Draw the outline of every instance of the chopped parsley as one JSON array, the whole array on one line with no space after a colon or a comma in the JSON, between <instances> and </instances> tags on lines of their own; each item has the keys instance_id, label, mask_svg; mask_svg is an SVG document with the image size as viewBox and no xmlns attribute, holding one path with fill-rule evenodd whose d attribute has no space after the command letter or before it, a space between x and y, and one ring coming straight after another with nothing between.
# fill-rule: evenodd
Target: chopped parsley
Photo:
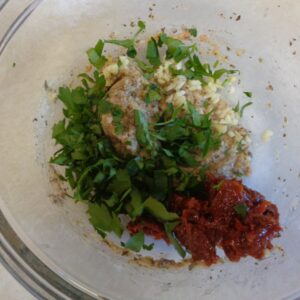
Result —
<instances>
[{"instance_id":1,"label":"chopped parsley","mask_svg":"<svg viewBox=\"0 0 300 300\"><path fill-rule=\"evenodd\" d=\"M91 64L95 66L96 68L101 69L104 65L107 60L103 55L102 57L103 46L104 48L104 42L101 40L100 39L94 48L90 48L87 52L88 57Z\"/></svg>"},{"instance_id":2,"label":"chopped parsley","mask_svg":"<svg viewBox=\"0 0 300 300\"><path fill-rule=\"evenodd\" d=\"M139 251L143 248L144 242L144 233L140 231L139 232L132 236L127 242L124 246L126 248L136 252L141 252Z\"/></svg>"},{"instance_id":3,"label":"chopped parsley","mask_svg":"<svg viewBox=\"0 0 300 300\"><path fill-rule=\"evenodd\" d=\"M140 145L144 147L148 150L152 150L154 148L154 144L152 138L151 139L148 123L145 115L142 111L136 110L135 109L134 114L136 129L136 137Z\"/></svg>"},{"instance_id":4,"label":"chopped parsley","mask_svg":"<svg viewBox=\"0 0 300 300\"><path fill-rule=\"evenodd\" d=\"M156 67L160 65L161 63L160 59L159 54L158 48L156 40L152 37L148 42L147 48L147 52L146 57L151 64Z\"/></svg>"},{"instance_id":5,"label":"chopped parsley","mask_svg":"<svg viewBox=\"0 0 300 300\"><path fill-rule=\"evenodd\" d=\"M160 46L165 45L167 48L166 55L166 59L170 59L172 58L176 61L174 62L179 62L184 59L190 56L197 48L195 44L188 46L186 46L183 42L179 40L166 35L165 33L161 33L159 37L159 40L158 45Z\"/></svg>"},{"instance_id":6,"label":"chopped parsley","mask_svg":"<svg viewBox=\"0 0 300 300\"><path fill-rule=\"evenodd\" d=\"M128 57L134 58L137 54L137 52L135 48L136 39L141 32L145 29L145 24L143 21L139 21L138 24L139 29L138 30L131 39L119 40L112 39L110 40L105 40L105 43L108 43L116 45L123 47L127 49L127 53Z\"/></svg>"},{"instance_id":7,"label":"chopped parsley","mask_svg":"<svg viewBox=\"0 0 300 300\"><path fill-rule=\"evenodd\" d=\"M135 252L140 252L142 249L150 251L153 249L154 245L154 243L148 244L150 245L144 244L145 236L144 238L144 233L141 231L140 231L135 234L125 243L121 242L121 245L125 248L126 248Z\"/></svg>"}]
</instances>

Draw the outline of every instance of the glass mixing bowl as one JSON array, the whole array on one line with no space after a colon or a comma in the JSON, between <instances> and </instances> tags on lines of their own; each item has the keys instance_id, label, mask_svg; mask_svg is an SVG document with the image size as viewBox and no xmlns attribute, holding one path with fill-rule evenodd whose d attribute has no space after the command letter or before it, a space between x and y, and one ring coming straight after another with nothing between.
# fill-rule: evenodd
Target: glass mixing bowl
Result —
<instances>
[{"instance_id":1,"label":"glass mixing bowl","mask_svg":"<svg viewBox=\"0 0 300 300\"><path fill-rule=\"evenodd\" d=\"M147 1L83 0L51 0L21 1L11 0L2 2L0 16L0 151L1 259L4 265L28 288L39 298L54 299L221 299L294 299L300 296L300 210L299 206L300 178L300 101L299 97L300 79L300 1L246 0L242 1L228 0ZM84 203L75 204L71 199L60 199L59 191L47 162L53 150L51 138L51 126L62 108L55 104L53 95L58 86L71 82L87 63L85 51L100 38L107 37L113 32L120 37L128 35L132 28L128 25L139 18L146 21L149 34L156 32L163 26L167 29L196 26L200 34L205 34L220 45L220 51L224 51L231 62L241 71L242 89L253 91L254 106L247 111L244 124L253 132L253 173L245 182L278 205L284 230L280 239L274 241L279 247L268 257L260 262L248 257L237 264L228 262L207 268L181 269L165 269L149 268L129 263L128 258L113 251L104 243L89 224ZM262 143L261 133L269 128L275 134L269 143Z\"/></svg>"}]
</instances>

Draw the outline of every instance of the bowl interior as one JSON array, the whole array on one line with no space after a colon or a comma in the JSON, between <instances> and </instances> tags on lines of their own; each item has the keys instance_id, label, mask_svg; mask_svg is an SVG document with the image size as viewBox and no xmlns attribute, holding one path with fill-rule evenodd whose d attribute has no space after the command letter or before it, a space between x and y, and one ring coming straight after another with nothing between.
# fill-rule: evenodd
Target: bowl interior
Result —
<instances>
[{"instance_id":1,"label":"bowl interior","mask_svg":"<svg viewBox=\"0 0 300 300\"><path fill-rule=\"evenodd\" d=\"M300 220L299 197L300 171L300 143L298 139L300 111L299 91L300 85L300 20L300 3L289 0L280 5L271 0L261 1L246 0L241 3L234 1L192 1L114 1L104 0L98 1L55 0L42 2L15 34L0 58L0 158L1 162L0 183L0 197L1 209L12 226L25 243L43 262L69 282L88 293L116 299L180 299L194 299L200 297L214 299L231 298L239 294L244 299L276 299L295 296L299 289L300 255ZM252 132L253 174L245 181L249 186L261 192L269 199L278 205L284 230L282 237L274 242L283 248L284 252L277 250L264 260L257 262L250 258L244 259L239 263L227 263L204 269L159 269L147 268L128 263L129 258L113 251L104 243L90 225L86 213L86 205L67 199L59 199L60 191L47 162L55 147L51 138L51 126L59 116L61 108L55 101L55 91L61 85L76 81L76 75L88 65L85 51L100 38L107 38L112 32L118 37L128 36L135 29L130 26L131 21L136 22L139 18L147 22L147 31L144 38L164 27L169 30L195 26L200 35L207 35L211 43L202 43L206 49L216 47L241 71L239 91L252 90L254 104L247 112L244 123ZM275 134L269 143L262 142L261 135L266 128L272 130ZM161 243L155 254L158 258L166 247ZM177 259L175 253L167 251L162 257ZM237 92L235 100L240 99Z\"/></svg>"}]
</instances>

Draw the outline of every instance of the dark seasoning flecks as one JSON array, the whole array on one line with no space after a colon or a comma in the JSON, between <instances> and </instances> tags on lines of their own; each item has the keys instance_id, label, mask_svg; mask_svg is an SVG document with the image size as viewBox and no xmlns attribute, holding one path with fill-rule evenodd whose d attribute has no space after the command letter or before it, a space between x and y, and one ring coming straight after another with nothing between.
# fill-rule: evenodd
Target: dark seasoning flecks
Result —
<instances>
[{"instance_id":1,"label":"dark seasoning flecks","mask_svg":"<svg viewBox=\"0 0 300 300\"><path fill-rule=\"evenodd\" d=\"M296 38L293 38L289 40L289 47L292 47L292 55L296 55L297 53L295 49L294 45L297 40Z\"/></svg>"},{"instance_id":2,"label":"dark seasoning flecks","mask_svg":"<svg viewBox=\"0 0 300 300\"><path fill-rule=\"evenodd\" d=\"M154 11L153 13L154 7L157 5L155 3L151 3L153 4L148 8L149 12L148 18L150 19L154 19Z\"/></svg>"}]
</instances>

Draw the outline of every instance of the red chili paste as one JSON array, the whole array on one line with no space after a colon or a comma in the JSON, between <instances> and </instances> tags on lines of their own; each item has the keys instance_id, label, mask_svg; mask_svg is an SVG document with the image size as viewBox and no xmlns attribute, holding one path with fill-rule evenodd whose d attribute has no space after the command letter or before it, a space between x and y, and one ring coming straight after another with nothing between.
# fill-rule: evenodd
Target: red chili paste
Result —
<instances>
[{"instance_id":1,"label":"red chili paste","mask_svg":"<svg viewBox=\"0 0 300 300\"><path fill-rule=\"evenodd\" d=\"M216 263L219 258L216 253L216 247L222 248L228 258L232 261L239 261L241 257L250 256L260 259L264 257L265 250L273 247L271 242L274 237L278 237L281 229L279 222L279 215L277 207L266 199L259 193L250 189L243 185L241 181L234 179L229 180L220 178L216 178L209 176L203 195L201 199L179 195L174 195L169 201L169 209L180 216L181 222L174 230L176 236L180 243L191 253L193 260L197 261L202 260L208 265ZM137 220L133 223L129 223L128 227L129 231L133 234L141 230L146 234L153 236L156 239L163 239L167 241L167 237L161 224L154 220L142 217ZM244 215L239 213L236 207L242 204L246 210Z\"/></svg>"}]
</instances>

